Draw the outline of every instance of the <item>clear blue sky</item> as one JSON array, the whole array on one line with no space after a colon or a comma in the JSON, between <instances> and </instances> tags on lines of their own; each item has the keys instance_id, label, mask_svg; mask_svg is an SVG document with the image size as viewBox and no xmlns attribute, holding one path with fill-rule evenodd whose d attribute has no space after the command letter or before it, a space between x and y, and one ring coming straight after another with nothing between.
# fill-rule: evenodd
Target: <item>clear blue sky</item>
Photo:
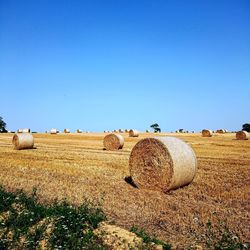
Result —
<instances>
[{"instance_id":1,"label":"clear blue sky","mask_svg":"<svg viewBox=\"0 0 250 250\"><path fill-rule=\"evenodd\" d=\"M117 128L136 128L143 131L156 121L165 132L181 128L192 130L226 128L232 130L240 130L242 124L250 120L250 0L244 0L144 0L88 0L84 1L56 0L0 0L0 93L1 103L0 114L6 122L10 130L27 127L35 131L44 131L56 126L60 131L64 128L96 131L109 130Z\"/></svg>"}]
</instances>

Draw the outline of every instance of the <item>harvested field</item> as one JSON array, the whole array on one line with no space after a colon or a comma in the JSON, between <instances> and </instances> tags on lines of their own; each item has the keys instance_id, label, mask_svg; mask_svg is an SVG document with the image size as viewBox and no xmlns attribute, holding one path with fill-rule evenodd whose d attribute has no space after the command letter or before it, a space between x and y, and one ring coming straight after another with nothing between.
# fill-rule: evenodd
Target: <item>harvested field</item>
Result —
<instances>
[{"instance_id":1,"label":"harvested field","mask_svg":"<svg viewBox=\"0 0 250 250\"><path fill-rule=\"evenodd\" d=\"M9 190L21 188L28 192L32 192L32 188L36 185L41 202L48 203L56 198L60 200L65 198L74 203L79 204L86 198L101 201L104 211L110 219L115 221L117 225L128 229L132 226L144 227L148 233L154 234L164 241L183 247L201 241L201 236L204 232L206 223L210 220L216 225L221 221L226 222L229 228L240 236L244 242L249 241L250 193L250 140L235 140L235 134L230 133L224 134L218 134L213 137L205 138L198 134L167 134L161 133L160 136L175 136L184 140L191 145L195 152L198 160L198 171L193 182L189 185L165 194L160 192L135 188L123 179L130 174L128 165L130 152L134 145L142 138L156 136L150 133L140 134L140 138L133 138L124 133L125 142L123 149L119 151L103 151L103 143L104 133L84 133L82 134L59 134L55 136L48 134L34 134L36 149L19 151L13 150L12 141L13 134L0 134L0 184Z\"/></svg>"}]
</instances>

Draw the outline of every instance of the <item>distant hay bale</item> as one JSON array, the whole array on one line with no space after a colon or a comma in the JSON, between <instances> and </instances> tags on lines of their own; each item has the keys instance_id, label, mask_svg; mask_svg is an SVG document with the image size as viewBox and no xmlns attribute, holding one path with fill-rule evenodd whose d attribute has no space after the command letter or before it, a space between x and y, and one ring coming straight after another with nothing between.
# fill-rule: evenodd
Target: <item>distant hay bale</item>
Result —
<instances>
[{"instance_id":1,"label":"distant hay bale","mask_svg":"<svg viewBox=\"0 0 250 250\"><path fill-rule=\"evenodd\" d=\"M119 133L124 133L124 130L123 129L119 129Z\"/></svg>"},{"instance_id":2,"label":"distant hay bale","mask_svg":"<svg viewBox=\"0 0 250 250\"><path fill-rule=\"evenodd\" d=\"M28 128L26 128L21 130L23 131L21 132L26 133L30 133L30 129Z\"/></svg>"},{"instance_id":3,"label":"distant hay bale","mask_svg":"<svg viewBox=\"0 0 250 250\"><path fill-rule=\"evenodd\" d=\"M110 133L112 134L109 134L104 137L103 144L105 149L108 150L118 150L123 148L124 143L124 139L122 135L118 134Z\"/></svg>"},{"instance_id":4,"label":"distant hay bale","mask_svg":"<svg viewBox=\"0 0 250 250\"><path fill-rule=\"evenodd\" d=\"M202 136L205 137L212 137L212 133L213 134L211 130L205 129L203 129L202 132Z\"/></svg>"},{"instance_id":5,"label":"distant hay bale","mask_svg":"<svg viewBox=\"0 0 250 250\"><path fill-rule=\"evenodd\" d=\"M130 131L127 129L125 129L125 133L128 133Z\"/></svg>"},{"instance_id":6,"label":"distant hay bale","mask_svg":"<svg viewBox=\"0 0 250 250\"><path fill-rule=\"evenodd\" d=\"M53 128L50 130L50 134L57 134L58 133L57 129Z\"/></svg>"},{"instance_id":7,"label":"distant hay bale","mask_svg":"<svg viewBox=\"0 0 250 250\"><path fill-rule=\"evenodd\" d=\"M113 131L114 133L118 133L118 130L114 129Z\"/></svg>"},{"instance_id":8,"label":"distant hay bale","mask_svg":"<svg viewBox=\"0 0 250 250\"><path fill-rule=\"evenodd\" d=\"M236 134L236 139L239 140L248 140L249 138L249 133L246 131L238 131Z\"/></svg>"},{"instance_id":9,"label":"distant hay bale","mask_svg":"<svg viewBox=\"0 0 250 250\"><path fill-rule=\"evenodd\" d=\"M217 132L215 133L220 133L221 134L225 133L224 129L219 129L215 131Z\"/></svg>"},{"instance_id":10,"label":"distant hay bale","mask_svg":"<svg viewBox=\"0 0 250 250\"><path fill-rule=\"evenodd\" d=\"M27 133L22 133L18 134L15 134L13 137L12 142L14 146L14 148L18 150L25 149L32 149L34 146L34 139L32 135L33 134Z\"/></svg>"},{"instance_id":11,"label":"distant hay bale","mask_svg":"<svg viewBox=\"0 0 250 250\"><path fill-rule=\"evenodd\" d=\"M70 133L70 130L65 128L64 131L64 133Z\"/></svg>"},{"instance_id":12,"label":"distant hay bale","mask_svg":"<svg viewBox=\"0 0 250 250\"><path fill-rule=\"evenodd\" d=\"M82 133L82 130L78 129L75 131L78 133Z\"/></svg>"},{"instance_id":13,"label":"distant hay bale","mask_svg":"<svg viewBox=\"0 0 250 250\"><path fill-rule=\"evenodd\" d=\"M197 169L197 162L195 153L189 145L180 139L173 137L155 137L153 138L146 138L141 140L135 145L130 154L129 165L130 174L136 186L147 189L158 190L165 192L191 183L195 176Z\"/></svg>"},{"instance_id":14,"label":"distant hay bale","mask_svg":"<svg viewBox=\"0 0 250 250\"><path fill-rule=\"evenodd\" d=\"M139 136L139 132L138 131L134 129L130 129L129 132L129 137L138 137Z\"/></svg>"}]
</instances>

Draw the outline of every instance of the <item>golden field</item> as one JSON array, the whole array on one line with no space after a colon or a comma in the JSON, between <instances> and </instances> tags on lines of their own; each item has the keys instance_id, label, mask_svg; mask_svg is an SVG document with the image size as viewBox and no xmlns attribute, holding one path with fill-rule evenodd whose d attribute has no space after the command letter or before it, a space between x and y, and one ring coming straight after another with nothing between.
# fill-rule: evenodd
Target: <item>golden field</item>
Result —
<instances>
[{"instance_id":1,"label":"golden field","mask_svg":"<svg viewBox=\"0 0 250 250\"><path fill-rule=\"evenodd\" d=\"M14 150L12 144L12 134L0 134L0 184L9 190L22 189L30 193L34 187L38 187L38 194L41 202L48 203L55 199L66 199L73 203L78 204L87 199L101 202L103 209L110 221L114 221L118 225L128 229L134 225L145 228L148 233L153 234L165 241L182 247L201 242L206 227L206 223L210 220L217 225L221 222L226 223L230 230L238 234L243 241L248 241L250 237L249 231L250 191L250 140L242 141L235 140L235 134L231 133L223 134L217 134L210 138L201 137L201 134L159 134L161 135L175 136L182 139L191 145L195 152L198 160L198 171L194 180L190 185L170 192L166 194L160 192L135 188L123 179L130 174L128 164L130 152L136 142L142 138L156 136L152 134L140 134L139 138L130 138L124 133L125 140L124 149L117 151L109 151L103 150L103 143L104 133L94 133L86 134L34 134L36 149L28 150Z\"/></svg>"}]
</instances>

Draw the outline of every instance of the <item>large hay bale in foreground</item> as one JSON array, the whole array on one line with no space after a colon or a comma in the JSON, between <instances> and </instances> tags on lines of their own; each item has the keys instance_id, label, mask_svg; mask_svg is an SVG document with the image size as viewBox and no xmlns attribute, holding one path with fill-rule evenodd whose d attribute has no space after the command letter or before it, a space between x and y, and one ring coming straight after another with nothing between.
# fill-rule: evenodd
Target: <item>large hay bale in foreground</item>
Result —
<instances>
[{"instance_id":1,"label":"large hay bale in foreground","mask_svg":"<svg viewBox=\"0 0 250 250\"><path fill-rule=\"evenodd\" d=\"M64 131L64 133L70 133L70 130L65 128Z\"/></svg>"},{"instance_id":2,"label":"large hay bale in foreground","mask_svg":"<svg viewBox=\"0 0 250 250\"><path fill-rule=\"evenodd\" d=\"M249 138L249 133L246 131L238 131L236 134L236 139L239 140L248 140Z\"/></svg>"},{"instance_id":3,"label":"large hay bale in foreground","mask_svg":"<svg viewBox=\"0 0 250 250\"><path fill-rule=\"evenodd\" d=\"M129 132L129 137L138 137L139 136L139 132L138 131L134 129L130 129Z\"/></svg>"},{"instance_id":4,"label":"large hay bale in foreground","mask_svg":"<svg viewBox=\"0 0 250 250\"><path fill-rule=\"evenodd\" d=\"M154 190L160 190L164 192L189 184L194 179L197 169L197 162L195 153L189 145L180 139L173 137L156 137L152 138L146 138L139 141L132 150L130 155L129 164L130 174L135 184L139 187Z\"/></svg>"},{"instance_id":5,"label":"large hay bale in foreground","mask_svg":"<svg viewBox=\"0 0 250 250\"><path fill-rule=\"evenodd\" d=\"M124 144L124 140L123 136L122 136L119 134L112 133L110 134L109 134L104 137L103 144L105 149L108 150L117 150L122 149Z\"/></svg>"},{"instance_id":6,"label":"large hay bale in foreground","mask_svg":"<svg viewBox=\"0 0 250 250\"><path fill-rule=\"evenodd\" d=\"M32 149L34 146L34 139L32 135L33 134L27 133L22 133L18 134L15 134L13 137L12 142L14 146L14 148L18 150L25 149Z\"/></svg>"},{"instance_id":7,"label":"large hay bale in foreground","mask_svg":"<svg viewBox=\"0 0 250 250\"><path fill-rule=\"evenodd\" d=\"M57 132L57 129L53 128L50 130L50 134L57 134L58 130Z\"/></svg>"},{"instance_id":8,"label":"large hay bale in foreground","mask_svg":"<svg viewBox=\"0 0 250 250\"><path fill-rule=\"evenodd\" d=\"M212 137L212 133L213 134L211 130L203 129L202 132L202 136L205 137Z\"/></svg>"}]
</instances>

